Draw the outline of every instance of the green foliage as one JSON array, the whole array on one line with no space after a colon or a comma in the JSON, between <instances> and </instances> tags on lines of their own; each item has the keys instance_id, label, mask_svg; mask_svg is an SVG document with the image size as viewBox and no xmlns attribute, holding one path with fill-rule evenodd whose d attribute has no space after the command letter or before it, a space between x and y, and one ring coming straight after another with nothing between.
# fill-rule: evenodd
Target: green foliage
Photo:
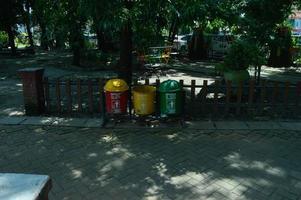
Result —
<instances>
[{"instance_id":1,"label":"green foliage","mask_svg":"<svg viewBox=\"0 0 301 200\"><path fill-rule=\"evenodd\" d=\"M239 41L236 41L232 44L226 57L225 60L224 64L225 70L232 70L236 71L240 70L244 70L248 69L251 65L256 66L264 64L264 58L262 55L262 53L259 48L256 44L251 42L242 40L237 40Z\"/></svg>"},{"instance_id":2,"label":"green foliage","mask_svg":"<svg viewBox=\"0 0 301 200\"><path fill-rule=\"evenodd\" d=\"M0 48L4 46L8 45L8 36L4 31L0 31Z\"/></svg>"},{"instance_id":3,"label":"green foliage","mask_svg":"<svg viewBox=\"0 0 301 200\"><path fill-rule=\"evenodd\" d=\"M289 0L251 0L246 3L241 9L242 9L238 23L239 27L238 28L238 33L242 34L245 37L253 40L258 42L262 46L266 44L270 39L271 36L279 24L281 24L288 19L289 14L290 16L293 1Z\"/></svg>"},{"instance_id":4,"label":"green foliage","mask_svg":"<svg viewBox=\"0 0 301 200\"><path fill-rule=\"evenodd\" d=\"M22 11L22 6L21 1L17 0L10 0L3 3L1 4L0 9L0 31L7 31L8 28L13 27L17 24L18 20L18 16Z\"/></svg>"},{"instance_id":5,"label":"green foliage","mask_svg":"<svg viewBox=\"0 0 301 200\"><path fill-rule=\"evenodd\" d=\"M97 62L101 62L105 63L113 59L112 58L109 54L108 54L93 50L85 50L87 51L83 51L82 57L87 60Z\"/></svg>"},{"instance_id":6,"label":"green foliage","mask_svg":"<svg viewBox=\"0 0 301 200\"><path fill-rule=\"evenodd\" d=\"M22 47L29 46L29 43L27 37L29 36L25 33L21 33L20 35L19 33L15 39L15 43L16 43L18 47Z\"/></svg>"},{"instance_id":7,"label":"green foliage","mask_svg":"<svg viewBox=\"0 0 301 200\"><path fill-rule=\"evenodd\" d=\"M179 17L178 27L185 33L189 33L196 28L200 28L209 33L216 33L222 30L236 34L245 39L253 41L262 49L269 43L278 25L283 23L289 15L293 6L301 6L300 0L192 0L151 0L135 1L131 9L126 8L125 1L117 0L55 0L9 0L0 7L0 30L7 31L8 27L16 28L16 24L24 24L24 19L32 18L32 25L39 26L41 40L45 40L50 43L62 44L69 43L67 46L71 47L74 51L85 47L89 49L95 47L90 45L85 45L83 33L86 32L96 34L105 41L109 40L108 43L119 41L122 24L129 20L131 22L133 31L133 41L134 47L140 50L146 49L150 46L162 45L164 40L176 18ZM30 16L22 17L24 14L24 7L29 3L31 11Z\"/></svg>"}]
</instances>

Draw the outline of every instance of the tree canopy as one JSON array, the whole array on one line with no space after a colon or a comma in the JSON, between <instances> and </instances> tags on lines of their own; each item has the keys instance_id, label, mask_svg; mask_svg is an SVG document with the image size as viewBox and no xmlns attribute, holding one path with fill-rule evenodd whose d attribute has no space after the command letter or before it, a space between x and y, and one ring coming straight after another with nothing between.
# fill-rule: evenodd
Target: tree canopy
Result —
<instances>
[{"instance_id":1,"label":"tree canopy","mask_svg":"<svg viewBox=\"0 0 301 200\"><path fill-rule=\"evenodd\" d=\"M42 48L46 49L53 48L65 48L65 45L74 51L74 64L78 64L81 52L85 47L84 36L88 33L96 35L99 44L98 48L104 52L108 50L114 41L118 41L122 26L127 20L130 20L133 32L133 43L134 47L140 48L164 41L164 36L173 35L179 32L191 32L196 28L200 28L207 31L215 32L222 30L253 40L259 44L264 45L268 42L278 26L284 23L291 13L293 7L301 7L300 0L188 0L135 0L130 10L125 7L128 0L52 0L9 0L0 7L0 31L6 31L10 39L10 45L14 51L13 39L17 33L17 25L21 25L27 26L28 37L32 40L31 32L35 26L35 34L39 36L39 42Z\"/></svg>"}]
</instances>

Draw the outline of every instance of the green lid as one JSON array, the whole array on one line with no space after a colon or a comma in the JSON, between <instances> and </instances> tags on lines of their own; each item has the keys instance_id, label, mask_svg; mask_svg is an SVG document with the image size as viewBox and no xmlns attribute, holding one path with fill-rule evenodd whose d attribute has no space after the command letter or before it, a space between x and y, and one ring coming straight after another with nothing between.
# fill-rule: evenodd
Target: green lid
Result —
<instances>
[{"instance_id":1,"label":"green lid","mask_svg":"<svg viewBox=\"0 0 301 200\"><path fill-rule=\"evenodd\" d=\"M174 80L167 80L165 81L160 84L159 91L162 92L177 92L182 90L182 88L179 82Z\"/></svg>"}]
</instances>

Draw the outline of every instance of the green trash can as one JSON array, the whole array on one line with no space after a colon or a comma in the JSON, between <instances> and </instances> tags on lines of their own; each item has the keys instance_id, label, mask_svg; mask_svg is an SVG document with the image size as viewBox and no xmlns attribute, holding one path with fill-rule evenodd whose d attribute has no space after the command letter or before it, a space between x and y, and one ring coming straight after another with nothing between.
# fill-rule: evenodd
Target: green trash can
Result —
<instances>
[{"instance_id":1,"label":"green trash can","mask_svg":"<svg viewBox=\"0 0 301 200\"><path fill-rule=\"evenodd\" d=\"M160 104L160 113L162 116L169 115L179 115L182 113L183 109L183 94L182 87L178 81L172 80L168 80L161 83L159 88Z\"/></svg>"}]
</instances>

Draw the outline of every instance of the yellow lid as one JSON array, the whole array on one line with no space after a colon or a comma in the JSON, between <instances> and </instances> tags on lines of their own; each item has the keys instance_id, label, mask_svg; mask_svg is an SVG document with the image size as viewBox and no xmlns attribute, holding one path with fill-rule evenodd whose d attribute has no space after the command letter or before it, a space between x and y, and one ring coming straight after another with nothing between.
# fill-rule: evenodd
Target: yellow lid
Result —
<instances>
[{"instance_id":1,"label":"yellow lid","mask_svg":"<svg viewBox=\"0 0 301 200\"><path fill-rule=\"evenodd\" d=\"M129 88L127 84L124 80L120 79L112 79L108 81L107 82L104 88L105 91L114 92L123 92L128 90Z\"/></svg>"}]
</instances>

